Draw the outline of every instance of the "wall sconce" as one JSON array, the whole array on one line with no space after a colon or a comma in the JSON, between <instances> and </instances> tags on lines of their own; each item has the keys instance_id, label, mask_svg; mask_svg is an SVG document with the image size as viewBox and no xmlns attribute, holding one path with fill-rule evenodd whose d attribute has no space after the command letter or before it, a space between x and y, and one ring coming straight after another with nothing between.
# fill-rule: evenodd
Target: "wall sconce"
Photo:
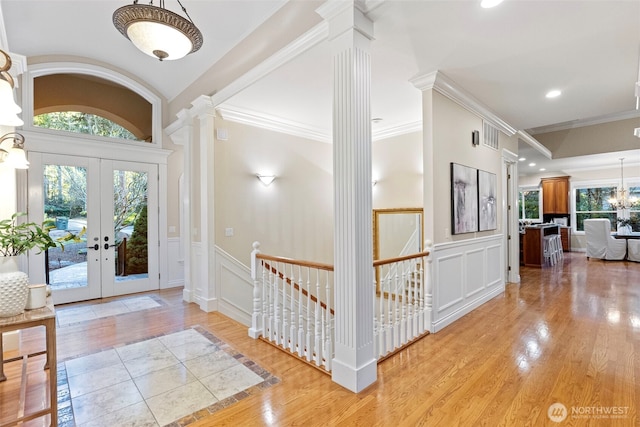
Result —
<instances>
[{"instance_id":1,"label":"wall sconce","mask_svg":"<svg viewBox=\"0 0 640 427\"><path fill-rule=\"evenodd\" d=\"M29 166L24 149L24 136L16 132L11 132L0 137L0 163L6 163L10 166L16 169L27 169Z\"/></svg>"},{"instance_id":2,"label":"wall sconce","mask_svg":"<svg viewBox=\"0 0 640 427\"><path fill-rule=\"evenodd\" d=\"M271 184L276 177L275 175L266 175L256 174L257 178L261 181L263 185L268 186Z\"/></svg>"},{"instance_id":3,"label":"wall sconce","mask_svg":"<svg viewBox=\"0 0 640 427\"><path fill-rule=\"evenodd\" d=\"M20 106L16 104L13 95L14 81L9 72L12 64L10 56L5 52L0 49L0 125L10 126L14 127L23 125L24 123L17 115L22 111Z\"/></svg>"}]
</instances>

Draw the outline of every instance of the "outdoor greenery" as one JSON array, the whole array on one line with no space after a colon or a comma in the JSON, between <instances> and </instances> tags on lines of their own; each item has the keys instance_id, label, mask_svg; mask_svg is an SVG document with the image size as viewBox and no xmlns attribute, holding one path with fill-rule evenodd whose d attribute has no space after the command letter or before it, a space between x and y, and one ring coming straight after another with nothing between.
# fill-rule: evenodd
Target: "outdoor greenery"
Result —
<instances>
[{"instance_id":1,"label":"outdoor greenery","mask_svg":"<svg viewBox=\"0 0 640 427\"><path fill-rule=\"evenodd\" d=\"M523 220L529 219L536 220L541 218L540 211L540 204L539 200L540 196L540 191L537 189L533 190L526 190L520 191L519 204L519 219Z\"/></svg>"},{"instance_id":2,"label":"outdoor greenery","mask_svg":"<svg viewBox=\"0 0 640 427\"><path fill-rule=\"evenodd\" d=\"M86 190L87 172L86 168L82 167L55 165L46 165L44 170L45 214L49 217L56 217L63 216L69 218L81 217L86 218L86 201L87 197Z\"/></svg>"},{"instance_id":3,"label":"outdoor greenery","mask_svg":"<svg viewBox=\"0 0 640 427\"><path fill-rule=\"evenodd\" d=\"M140 211L138 216L136 219L131 237L127 242L126 263L126 270L127 274L139 274L148 272L148 256L147 233L147 207L145 204Z\"/></svg>"},{"instance_id":4,"label":"outdoor greenery","mask_svg":"<svg viewBox=\"0 0 640 427\"><path fill-rule=\"evenodd\" d=\"M0 255L5 256L17 256L23 254L35 247L41 252L59 245L49 235L49 230L52 226L48 223L41 225L31 222L18 223L18 218L27 214L19 212L12 215L11 218L0 221Z\"/></svg>"},{"instance_id":5,"label":"outdoor greenery","mask_svg":"<svg viewBox=\"0 0 640 427\"><path fill-rule=\"evenodd\" d=\"M34 125L39 127L58 130L62 130L71 132L131 140L139 140L131 132L110 120L100 116L86 113L69 111L70 112L54 112L42 114L34 117Z\"/></svg>"},{"instance_id":6,"label":"outdoor greenery","mask_svg":"<svg viewBox=\"0 0 640 427\"><path fill-rule=\"evenodd\" d=\"M610 205L609 200L611 197L615 197L616 191L616 187L596 187L594 188L579 188L575 190L576 198L575 202L576 216L576 226L578 231L584 230L584 220L591 218L606 218L610 220L613 232L615 231L617 220L617 211Z\"/></svg>"}]
</instances>

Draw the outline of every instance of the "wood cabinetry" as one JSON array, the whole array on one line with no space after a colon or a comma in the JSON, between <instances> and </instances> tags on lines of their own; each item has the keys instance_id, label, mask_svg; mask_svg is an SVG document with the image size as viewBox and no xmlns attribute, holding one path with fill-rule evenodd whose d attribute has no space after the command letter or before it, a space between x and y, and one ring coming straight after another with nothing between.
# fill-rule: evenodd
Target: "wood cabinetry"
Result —
<instances>
[{"instance_id":1,"label":"wood cabinetry","mask_svg":"<svg viewBox=\"0 0 640 427\"><path fill-rule=\"evenodd\" d=\"M528 266L541 267L545 264L544 253L544 237L547 236L557 234L559 233L559 226L550 224L546 225L529 226L525 228L525 232L522 236L522 255L524 265Z\"/></svg>"},{"instance_id":2,"label":"wood cabinetry","mask_svg":"<svg viewBox=\"0 0 640 427\"><path fill-rule=\"evenodd\" d=\"M541 180L543 197L543 214L569 214L569 176L565 177L547 178Z\"/></svg>"},{"instance_id":3,"label":"wood cabinetry","mask_svg":"<svg viewBox=\"0 0 640 427\"><path fill-rule=\"evenodd\" d=\"M560 230L562 245L564 253L565 252L570 252L571 250L571 228L567 227L561 227Z\"/></svg>"}]
</instances>

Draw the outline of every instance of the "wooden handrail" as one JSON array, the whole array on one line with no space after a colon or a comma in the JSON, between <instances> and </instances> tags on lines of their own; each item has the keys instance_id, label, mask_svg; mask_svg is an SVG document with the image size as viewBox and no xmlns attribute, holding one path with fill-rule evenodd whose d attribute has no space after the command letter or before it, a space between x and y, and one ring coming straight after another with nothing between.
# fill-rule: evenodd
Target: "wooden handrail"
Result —
<instances>
[{"instance_id":1,"label":"wooden handrail","mask_svg":"<svg viewBox=\"0 0 640 427\"><path fill-rule=\"evenodd\" d=\"M285 281L296 290L302 293L305 297L309 297L315 304L319 303L323 309L328 309L327 305L323 302L318 300L314 295L309 294L306 290L301 288L297 283L292 283L290 279L285 276L274 267L273 267L268 263L264 261L264 266L270 271L274 274L277 274L280 279ZM278 257L264 256L272 259L277 258L281 260L280 262L288 262L286 258ZM333 315L335 314L333 309L329 308L330 313ZM332 265L330 271L334 271ZM295 264L298 265L304 265L302 264ZM261 257L258 254L257 257ZM266 258L262 258L263 260Z\"/></svg>"},{"instance_id":2,"label":"wooden handrail","mask_svg":"<svg viewBox=\"0 0 640 427\"><path fill-rule=\"evenodd\" d=\"M418 258L429 256L430 252L429 251L425 251L420 253L408 255L400 257L392 258L381 260L375 260L373 263L373 267L389 264L402 261Z\"/></svg>"},{"instance_id":3,"label":"wooden handrail","mask_svg":"<svg viewBox=\"0 0 640 427\"><path fill-rule=\"evenodd\" d=\"M264 260L280 262L301 266L313 268L323 270L330 271L334 271L333 265L301 260L297 260L289 258L283 257L274 256L257 253L256 258Z\"/></svg>"}]
</instances>

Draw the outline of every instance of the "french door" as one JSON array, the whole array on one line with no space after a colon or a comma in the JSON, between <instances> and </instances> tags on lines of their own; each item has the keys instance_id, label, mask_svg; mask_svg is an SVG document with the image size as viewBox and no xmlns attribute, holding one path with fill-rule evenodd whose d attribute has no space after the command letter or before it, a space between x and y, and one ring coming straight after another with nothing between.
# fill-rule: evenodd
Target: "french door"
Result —
<instances>
[{"instance_id":1,"label":"french door","mask_svg":"<svg viewBox=\"0 0 640 427\"><path fill-rule=\"evenodd\" d=\"M158 165L96 158L39 153L30 153L31 164L28 174L30 219L46 221L51 226L49 234L63 245L41 254L30 254L29 274L32 281L36 278L51 285L54 301L58 304L159 289L158 252Z\"/></svg>"}]
</instances>

